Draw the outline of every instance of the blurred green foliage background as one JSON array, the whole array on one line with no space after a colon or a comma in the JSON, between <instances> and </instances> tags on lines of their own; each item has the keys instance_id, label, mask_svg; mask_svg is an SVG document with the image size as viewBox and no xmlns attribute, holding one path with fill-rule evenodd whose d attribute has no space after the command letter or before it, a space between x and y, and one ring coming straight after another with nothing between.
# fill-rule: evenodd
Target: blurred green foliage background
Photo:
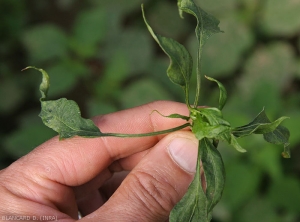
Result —
<instances>
[{"instance_id":1,"label":"blurred green foliage background","mask_svg":"<svg viewBox=\"0 0 300 222\"><path fill-rule=\"evenodd\" d=\"M80 105L84 118L128 108L156 100L167 100L184 101L183 94L180 88L170 83L165 73L169 62L148 33L142 19L140 4L145 2L145 11L150 23L159 34L174 38L186 46L194 56L197 46L194 34L195 18L186 15L184 21L179 18L175 0L88 0L84 1L66 0L0 0L0 167L3 168L55 134L42 124L38 116L40 108L38 87L42 76L34 70L20 72L25 66L32 65L45 69L49 73L51 80L50 98L54 99L64 97L74 100ZM235 126L242 125L249 122L265 107L267 114L273 119L283 115L291 117L283 124L291 130L290 140L292 152L292 159L283 159L280 154L283 148L265 143L260 136L253 136L249 139L241 140L241 144L248 149L248 153L241 154L221 143L220 150L223 155L227 173L227 179L223 198L214 211L214 221L231 222L289 222L300 221L300 135L299 131L300 113L300 0L195 0L201 7L215 16L221 21L220 26L224 33L211 37L204 49L203 66L203 74L216 78L225 84L229 92L229 101L224 110L225 117ZM218 90L215 84L203 79L201 105L217 105ZM191 96L195 90L195 83L191 89Z\"/></svg>"}]
</instances>

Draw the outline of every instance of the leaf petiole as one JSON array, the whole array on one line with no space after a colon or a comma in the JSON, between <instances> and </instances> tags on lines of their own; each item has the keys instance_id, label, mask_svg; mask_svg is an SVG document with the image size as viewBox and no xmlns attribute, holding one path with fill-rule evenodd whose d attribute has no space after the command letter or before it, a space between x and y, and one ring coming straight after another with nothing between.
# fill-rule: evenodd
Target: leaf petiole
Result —
<instances>
[{"instance_id":1,"label":"leaf petiole","mask_svg":"<svg viewBox=\"0 0 300 222\"><path fill-rule=\"evenodd\" d=\"M101 137L116 137L127 138L142 137L153 136L160 135L177 131L181 129L183 129L187 127L190 127L191 125L190 123L186 123L177 127L172 128L165 130L148 133L134 134L130 134L112 133L101 133Z\"/></svg>"}]
</instances>

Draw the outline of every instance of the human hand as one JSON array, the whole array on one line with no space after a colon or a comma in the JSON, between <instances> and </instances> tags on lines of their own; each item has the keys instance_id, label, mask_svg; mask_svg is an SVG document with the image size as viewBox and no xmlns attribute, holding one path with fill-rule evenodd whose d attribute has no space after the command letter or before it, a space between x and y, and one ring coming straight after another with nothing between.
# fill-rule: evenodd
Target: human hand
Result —
<instances>
[{"instance_id":1,"label":"human hand","mask_svg":"<svg viewBox=\"0 0 300 222\"><path fill-rule=\"evenodd\" d=\"M48 215L48 220L55 219L66 222L73 221L78 218L78 210L85 216L79 221L166 221L174 205L182 198L193 178L196 167L197 152L198 142L190 131L182 130L165 135L137 138L125 138L103 137L90 139L77 137L60 141L55 137L41 145L0 172L0 220L6 220L12 218L7 216L25 217L38 220L44 220ZM153 110L157 110L166 115L173 113L188 115L186 105L173 102L160 101L131 109L94 118L96 125L100 127L102 132L143 133L163 130L183 124L183 120L165 118L156 113L149 115Z\"/></svg>"}]
</instances>

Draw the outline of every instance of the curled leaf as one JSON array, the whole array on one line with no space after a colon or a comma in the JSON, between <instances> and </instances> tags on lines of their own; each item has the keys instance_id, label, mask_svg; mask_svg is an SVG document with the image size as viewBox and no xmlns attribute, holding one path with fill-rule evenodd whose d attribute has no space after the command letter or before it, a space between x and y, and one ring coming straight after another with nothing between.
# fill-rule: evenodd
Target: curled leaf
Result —
<instances>
[{"instance_id":1,"label":"curled leaf","mask_svg":"<svg viewBox=\"0 0 300 222\"><path fill-rule=\"evenodd\" d=\"M41 72L43 76L42 79L42 81L40 85L40 89L41 95L42 95L40 99L41 101L46 99L47 97L47 95L50 85L49 77L47 73L42 69L37 68L32 66L29 66L25 68L22 71L29 69L34 69Z\"/></svg>"},{"instance_id":2,"label":"curled leaf","mask_svg":"<svg viewBox=\"0 0 300 222\"><path fill-rule=\"evenodd\" d=\"M189 116L185 116L180 114L175 114L177 113L168 115L167 116L162 114L157 110L153 110L151 114L154 112L156 112L160 115L167 118L179 118L184 120L189 121L190 117Z\"/></svg>"},{"instance_id":3,"label":"curled leaf","mask_svg":"<svg viewBox=\"0 0 300 222\"><path fill-rule=\"evenodd\" d=\"M72 137L76 135L84 137L94 137L101 136L102 134L97 126L93 122L92 120L82 118L80 110L76 102L64 98L52 101L46 101L49 88L50 84L49 77L45 70L30 66L23 70L32 68L41 72L43 77L40 85L41 99L40 97L41 107L41 111L39 115L41 118L44 124L58 133L59 133L60 139L68 138Z\"/></svg>"},{"instance_id":4,"label":"curled leaf","mask_svg":"<svg viewBox=\"0 0 300 222\"><path fill-rule=\"evenodd\" d=\"M284 151L282 152L282 156L285 158L290 158L291 156L289 147L289 140L290 134L289 130L285 127L281 126L278 126L274 131L267 133L263 134L264 138L267 142L279 145L283 144L284 146Z\"/></svg>"},{"instance_id":5,"label":"curled leaf","mask_svg":"<svg viewBox=\"0 0 300 222\"><path fill-rule=\"evenodd\" d=\"M275 121L271 122L267 116L264 109L255 117L255 119L251 122L243 126L237 127L232 130L232 133L237 137L242 137L250 135L254 133L255 134L264 134L272 132L279 126L282 121L288 118L289 117L281 117ZM285 136L287 135L284 131L283 135ZM269 142L271 141L266 140Z\"/></svg>"},{"instance_id":6,"label":"curled leaf","mask_svg":"<svg viewBox=\"0 0 300 222\"><path fill-rule=\"evenodd\" d=\"M39 115L43 121L45 125L59 133L60 139L68 138L72 137L76 135L84 137L94 137L101 136L101 133L98 127L94 124L92 120L82 118L78 105L74 101L63 98L58 100L52 101L42 101L41 103L42 109Z\"/></svg>"},{"instance_id":7,"label":"curled leaf","mask_svg":"<svg viewBox=\"0 0 300 222\"><path fill-rule=\"evenodd\" d=\"M181 16L183 11L192 15L197 19L197 24L195 32L198 39L199 45L201 49L211 35L221 32L220 28L218 26L220 21L213 16L209 14L196 5L193 0L178 0L178 4L180 13Z\"/></svg>"},{"instance_id":8,"label":"curled leaf","mask_svg":"<svg viewBox=\"0 0 300 222\"><path fill-rule=\"evenodd\" d=\"M158 35L155 33L147 21L145 15L144 10L142 4L142 10L144 21L150 33L154 39L168 56L170 59L170 64L167 70L167 74L170 80L174 83L179 85L184 88L186 98L186 102L189 106L188 99L188 93L190 80L192 72L193 64L192 58L190 54L183 45L172 39Z\"/></svg>"},{"instance_id":9,"label":"curled leaf","mask_svg":"<svg viewBox=\"0 0 300 222\"><path fill-rule=\"evenodd\" d=\"M195 108L198 104L198 101L200 92L201 78L201 60L202 50L204 45L211 35L221 32L220 28L218 27L219 21L213 16L207 13L195 4L193 0L178 0L179 13L182 18L183 16L183 12L185 12L192 15L196 18L197 22L197 25L195 30L199 46L198 48L197 59L197 86L195 99L194 104Z\"/></svg>"},{"instance_id":10,"label":"curled leaf","mask_svg":"<svg viewBox=\"0 0 300 222\"><path fill-rule=\"evenodd\" d=\"M219 101L219 109L222 110L226 103L227 99L227 92L225 88L222 83L218 81L213 78L206 76L205 76L208 80L216 82L218 84L220 92Z\"/></svg>"},{"instance_id":11,"label":"curled leaf","mask_svg":"<svg viewBox=\"0 0 300 222\"><path fill-rule=\"evenodd\" d=\"M284 145L284 152L282 153L283 157L288 158L290 157L290 152L288 148L289 142L288 142L290 134L289 130L286 128L279 125L281 124L283 120L287 119L289 117L281 117L276 120L272 122L269 119L266 114L264 108L255 118L252 122L243 126L237 127L232 130L232 134L236 137L242 137L247 136L253 134L263 134L264 139L268 142L270 143Z\"/></svg>"},{"instance_id":12,"label":"curled leaf","mask_svg":"<svg viewBox=\"0 0 300 222\"><path fill-rule=\"evenodd\" d=\"M225 173L224 166L221 155L218 151L210 141L210 140L205 138L199 142L197 165L196 173L194 179L185 195L182 199L174 208L171 212L170 217L170 222L200 222L198 221L209 222L212 216L212 211L214 207L219 201L222 195L225 183ZM201 176L201 171L203 171L205 179Z\"/></svg>"},{"instance_id":13,"label":"curled leaf","mask_svg":"<svg viewBox=\"0 0 300 222\"><path fill-rule=\"evenodd\" d=\"M221 110L218 109L213 107L207 107L203 108L198 108L197 110L200 112L201 116L205 117L205 118L210 125L224 125L230 127L230 124L225 120L224 119Z\"/></svg>"}]
</instances>

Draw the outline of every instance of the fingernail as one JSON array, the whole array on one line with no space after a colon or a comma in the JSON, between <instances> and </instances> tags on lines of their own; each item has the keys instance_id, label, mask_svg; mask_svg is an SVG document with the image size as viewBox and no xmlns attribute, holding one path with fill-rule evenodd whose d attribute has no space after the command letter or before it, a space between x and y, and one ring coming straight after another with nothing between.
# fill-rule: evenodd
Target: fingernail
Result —
<instances>
[{"instance_id":1,"label":"fingernail","mask_svg":"<svg viewBox=\"0 0 300 222\"><path fill-rule=\"evenodd\" d=\"M197 143L196 143L190 139L186 138L175 138L169 145L168 147L169 153L174 162L180 167L184 170L190 173L192 173L196 172L196 165L197 157L198 147Z\"/></svg>"}]
</instances>

